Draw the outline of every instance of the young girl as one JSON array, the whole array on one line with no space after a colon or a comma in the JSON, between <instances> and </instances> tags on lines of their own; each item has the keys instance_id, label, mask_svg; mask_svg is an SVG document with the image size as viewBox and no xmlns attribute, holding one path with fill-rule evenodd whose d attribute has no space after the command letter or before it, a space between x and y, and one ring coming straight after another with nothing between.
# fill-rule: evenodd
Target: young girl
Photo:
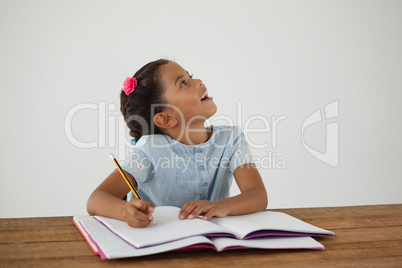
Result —
<instances>
[{"instance_id":1,"label":"young girl","mask_svg":"<svg viewBox=\"0 0 402 268\"><path fill-rule=\"evenodd\" d=\"M132 147L129 155L121 165L127 176L137 188L142 200L132 198L128 202L122 199L130 190L118 170L114 170L93 192L87 201L87 212L92 215L99 215L124 220L132 227L145 227L150 223L155 206L167 205L180 207L179 219L192 219L202 214L205 221L214 216L219 217L252 213L266 209L267 205L267 194L259 172L251 161L250 151L240 128L217 126L204 128L204 122L218 110L201 79L195 79L177 63L162 59L147 64L134 74L133 78L127 78L121 93L121 111L130 130L130 134L138 142ZM228 197L233 175L242 194L232 197Z\"/></svg>"}]
</instances>

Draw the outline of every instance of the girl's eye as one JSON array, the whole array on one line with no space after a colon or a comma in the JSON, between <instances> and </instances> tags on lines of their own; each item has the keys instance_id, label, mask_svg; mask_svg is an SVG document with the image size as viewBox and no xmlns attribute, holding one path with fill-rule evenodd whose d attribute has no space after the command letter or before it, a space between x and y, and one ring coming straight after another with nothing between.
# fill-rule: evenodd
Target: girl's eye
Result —
<instances>
[{"instance_id":1,"label":"girl's eye","mask_svg":"<svg viewBox=\"0 0 402 268\"><path fill-rule=\"evenodd\" d=\"M187 86L187 82L184 80L182 80L180 84L180 88L185 87L183 86ZM188 74L190 79L194 78L193 77L193 75L192 74Z\"/></svg>"}]
</instances>

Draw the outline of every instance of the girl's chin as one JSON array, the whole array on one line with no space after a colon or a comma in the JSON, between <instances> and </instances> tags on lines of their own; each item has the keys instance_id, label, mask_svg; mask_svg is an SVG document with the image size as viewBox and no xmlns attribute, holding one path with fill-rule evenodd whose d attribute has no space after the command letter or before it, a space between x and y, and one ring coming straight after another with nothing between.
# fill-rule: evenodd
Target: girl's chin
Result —
<instances>
[{"instance_id":1,"label":"girl's chin","mask_svg":"<svg viewBox=\"0 0 402 268\"><path fill-rule=\"evenodd\" d=\"M214 103L214 107L215 108L211 109L211 114L208 118L214 115L217 111L217 107Z\"/></svg>"}]
</instances>

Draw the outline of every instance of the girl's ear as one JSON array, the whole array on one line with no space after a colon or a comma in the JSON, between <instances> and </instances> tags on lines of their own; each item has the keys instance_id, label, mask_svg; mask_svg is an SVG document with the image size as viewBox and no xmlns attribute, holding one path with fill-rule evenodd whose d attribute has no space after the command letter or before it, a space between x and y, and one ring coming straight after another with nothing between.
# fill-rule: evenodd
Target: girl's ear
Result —
<instances>
[{"instance_id":1,"label":"girl's ear","mask_svg":"<svg viewBox=\"0 0 402 268\"><path fill-rule=\"evenodd\" d=\"M157 113L154 117L154 124L160 128L167 129L174 127L178 122L176 118L175 118L169 114L164 112L159 112L161 113Z\"/></svg>"}]
</instances>

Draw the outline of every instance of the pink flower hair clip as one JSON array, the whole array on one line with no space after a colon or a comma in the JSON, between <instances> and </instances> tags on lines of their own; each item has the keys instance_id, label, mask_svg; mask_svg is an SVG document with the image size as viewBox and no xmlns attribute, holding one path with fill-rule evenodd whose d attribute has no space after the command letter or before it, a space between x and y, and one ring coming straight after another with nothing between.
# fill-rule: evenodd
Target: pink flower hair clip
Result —
<instances>
[{"instance_id":1,"label":"pink flower hair clip","mask_svg":"<svg viewBox=\"0 0 402 268\"><path fill-rule=\"evenodd\" d=\"M124 82L123 86L122 91L124 91L127 96L134 91L137 86L138 83L136 78L127 77Z\"/></svg>"}]
</instances>

